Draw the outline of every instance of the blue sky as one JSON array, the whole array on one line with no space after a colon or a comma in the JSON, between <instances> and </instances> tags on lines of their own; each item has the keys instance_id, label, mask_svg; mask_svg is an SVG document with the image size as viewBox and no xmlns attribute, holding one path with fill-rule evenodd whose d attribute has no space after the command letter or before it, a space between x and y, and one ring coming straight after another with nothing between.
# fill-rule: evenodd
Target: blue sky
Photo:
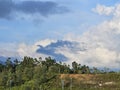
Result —
<instances>
[{"instance_id":1,"label":"blue sky","mask_svg":"<svg viewBox=\"0 0 120 90\"><path fill-rule=\"evenodd\" d=\"M88 26L96 24L107 18L108 17L101 17L97 15L90 10L95 7L96 7L97 4L112 5L119 1L117 0L111 0L107 1L103 0L91 0L93 1L85 0L78 0L74 1L66 0L67 1L62 0L58 1L59 0L47 0L53 2L54 2L61 6L65 7L69 10L65 12L60 14L54 13L56 14L49 15L46 17L42 17L38 15L37 17L36 17L33 12L33 17L30 12L28 14L22 17L23 16L19 13L19 16L15 15L11 16L12 19L0 18L0 42L3 43L15 42L19 43L21 42L25 42L29 43L30 42L47 38L53 38L62 39L63 35L67 34L68 33L77 33L81 34L86 28ZM22 0L19 3L26 1L31 1L29 0ZM38 2L40 1L45 2L45 0L36 0ZM77 30L75 29L80 28L81 26L81 30ZM56 33L61 33L58 35L54 34ZM21 15L21 18L25 17L22 19L19 18L20 16ZM35 0L31 0L32 1L36 2L35 1ZM9 1L11 0L7 0L5 1ZM15 0L13 1L17 1L19 0ZM4 1L6 0L1 0ZM30 17L31 19L28 18ZM2 11L1 12L2 14Z\"/></svg>"},{"instance_id":2,"label":"blue sky","mask_svg":"<svg viewBox=\"0 0 120 90\"><path fill-rule=\"evenodd\" d=\"M49 50L53 51L48 55L54 54L52 55L59 55L64 57L67 59L66 62L69 63L73 60L75 60L78 62L85 64L89 64L101 67L102 66L109 66L110 61L113 61L114 65L110 67L118 67L119 57L119 48L118 50L119 43L117 43L119 39L120 39L118 31L119 31L119 18L120 17L119 10L119 5L120 1L118 0L0 0L0 56L18 56L22 57L26 55L31 56L39 57L40 56L44 56L42 57L48 56L44 53L39 52L36 52L41 50L50 52ZM113 59L109 59L109 55L113 55L114 57ZM36 46L41 44L42 48ZM116 29L116 33L112 31ZM87 50L83 52L79 50ZM113 45L113 43L116 43L116 45ZM53 46L56 45L59 44L58 46ZM75 46L74 50L73 46ZM62 40L60 41L57 40ZM61 44L58 43L63 43Z\"/></svg>"}]
</instances>

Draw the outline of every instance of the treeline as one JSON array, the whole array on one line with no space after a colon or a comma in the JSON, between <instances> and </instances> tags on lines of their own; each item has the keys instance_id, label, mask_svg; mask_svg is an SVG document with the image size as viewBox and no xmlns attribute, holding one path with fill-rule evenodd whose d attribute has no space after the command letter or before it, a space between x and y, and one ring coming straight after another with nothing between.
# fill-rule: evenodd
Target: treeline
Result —
<instances>
[{"instance_id":1,"label":"treeline","mask_svg":"<svg viewBox=\"0 0 120 90\"><path fill-rule=\"evenodd\" d=\"M18 61L17 59L12 62L11 59L12 58L8 58L5 63L6 64L0 64L0 88L4 89L18 86L22 86L26 85L29 86L25 88L29 88L24 90L30 90L32 86L33 89L31 90L40 90L41 87L45 87L45 86L49 87L49 85L56 85L56 83L52 81L60 74L90 74L105 73L109 73L111 72L107 69L103 70L100 70L94 67L93 68L89 68L89 66L83 65L80 64L74 61L73 63L72 61L72 66L68 65L65 63L60 62L56 62L56 60L49 57L45 58L45 60L41 60L43 59L41 58L38 59L25 56L23 59L24 60Z\"/></svg>"}]
</instances>

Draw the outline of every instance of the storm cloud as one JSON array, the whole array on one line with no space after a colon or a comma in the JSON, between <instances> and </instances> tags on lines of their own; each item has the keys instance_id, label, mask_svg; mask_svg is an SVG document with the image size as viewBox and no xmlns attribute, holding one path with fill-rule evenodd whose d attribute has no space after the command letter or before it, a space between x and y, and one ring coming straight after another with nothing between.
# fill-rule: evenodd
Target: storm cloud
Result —
<instances>
[{"instance_id":1,"label":"storm cloud","mask_svg":"<svg viewBox=\"0 0 120 90\"><path fill-rule=\"evenodd\" d=\"M0 0L0 18L7 18L8 19L9 18L11 13L13 9L14 3L10 0Z\"/></svg>"},{"instance_id":2,"label":"storm cloud","mask_svg":"<svg viewBox=\"0 0 120 90\"><path fill-rule=\"evenodd\" d=\"M19 13L17 14L22 13L26 15L33 15L37 13L38 14L44 17L48 17L49 15L56 14L61 14L67 12L68 10L66 7L62 6L61 6L58 4L54 2L50 1L44 1L46 2L40 1L23 1L15 3L14 1L10 0L0 0L0 18L3 19L9 19L17 17L14 15L17 13Z\"/></svg>"}]
</instances>

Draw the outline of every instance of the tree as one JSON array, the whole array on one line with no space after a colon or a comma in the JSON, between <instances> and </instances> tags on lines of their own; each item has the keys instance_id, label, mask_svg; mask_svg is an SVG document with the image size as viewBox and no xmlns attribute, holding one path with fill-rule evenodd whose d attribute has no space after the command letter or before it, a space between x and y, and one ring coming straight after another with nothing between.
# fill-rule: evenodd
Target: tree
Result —
<instances>
[{"instance_id":1,"label":"tree","mask_svg":"<svg viewBox=\"0 0 120 90\"><path fill-rule=\"evenodd\" d=\"M33 67L37 64L35 64L35 59L30 57L25 56L23 59L23 60L20 64L24 67Z\"/></svg>"},{"instance_id":2,"label":"tree","mask_svg":"<svg viewBox=\"0 0 120 90\"><path fill-rule=\"evenodd\" d=\"M78 67L78 62L77 64L74 60L74 62L72 62L72 66L74 74L75 73L77 73Z\"/></svg>"},{"instance_id":3,"label":"tree","mask_svg":"<svg viewBox=\"0 0 120 90\"><path fill-rule=\"evenodd\" d=\"M1 73L4 69L4 65L2 64L0 64L0 71Z\"/></svg>"},{"instance_id":4,"label":"tree","mask_svg":"<svg viewBox=\"0 0 120 90\"><path fill-rule=\"evenodd\" d=\"M48 68L53 65L57 63L56 62L55 59L50 58L52 57L47 57L49 58L45 58L45 63L47 67Z\"/></svg>"},{"instance_id":5,"label":"tree","mask_svg":"<svg viewBox=\"0 0 120 90\"><path fill-rule=\"evenodd\" d=\"M12 68L13 64L12 63L11 58L8 58L5 63L7 68L8 69Z\"/></svg>"}]
</instances>

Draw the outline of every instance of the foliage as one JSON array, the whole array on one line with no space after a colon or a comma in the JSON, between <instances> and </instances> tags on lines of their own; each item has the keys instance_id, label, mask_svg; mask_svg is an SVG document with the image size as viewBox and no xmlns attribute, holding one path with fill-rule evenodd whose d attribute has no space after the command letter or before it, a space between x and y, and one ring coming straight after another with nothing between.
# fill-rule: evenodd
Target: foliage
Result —
<instances>
[{"instance_id":1,"label":"foliage","mask_svg":"<svg viewBox=\"0 0 120 90\"><path fill-rule=\"evenodd\" d=\"M7 59L5 65L1 64L0 65L0 90L21 90L61 90L61 80L60 75L63 74L100 74L97 76L98 77L93 79L94 81L94 79L98 81L116 81L120 84L119 79L120 81L120 74L117 74L108 70L108 69L103 70L103 72L95 67L91 68L88 67L90 66L82 65L74 61L73 63L72 61L72 67L71 67L65 63L62 64L62 62L58 63L55 59L53 59L50 57L45 58L45 60L42 60L42 58L37 59L35 58L25 56L23 59L24 60L18 61L16 58L13 63L10 58ZM86 88L89 88L89 90L94 90L93 86L92 84L82 83L79 81L73 78L74 79L66 77L68 78L64 79L64 89L67 90L86 90ZM98 88L97 88L98 90L100 89ZM72 83L73 85L70 84ZM115 76L117 77L114 77Z\"/></svg>"}]
</instances>

